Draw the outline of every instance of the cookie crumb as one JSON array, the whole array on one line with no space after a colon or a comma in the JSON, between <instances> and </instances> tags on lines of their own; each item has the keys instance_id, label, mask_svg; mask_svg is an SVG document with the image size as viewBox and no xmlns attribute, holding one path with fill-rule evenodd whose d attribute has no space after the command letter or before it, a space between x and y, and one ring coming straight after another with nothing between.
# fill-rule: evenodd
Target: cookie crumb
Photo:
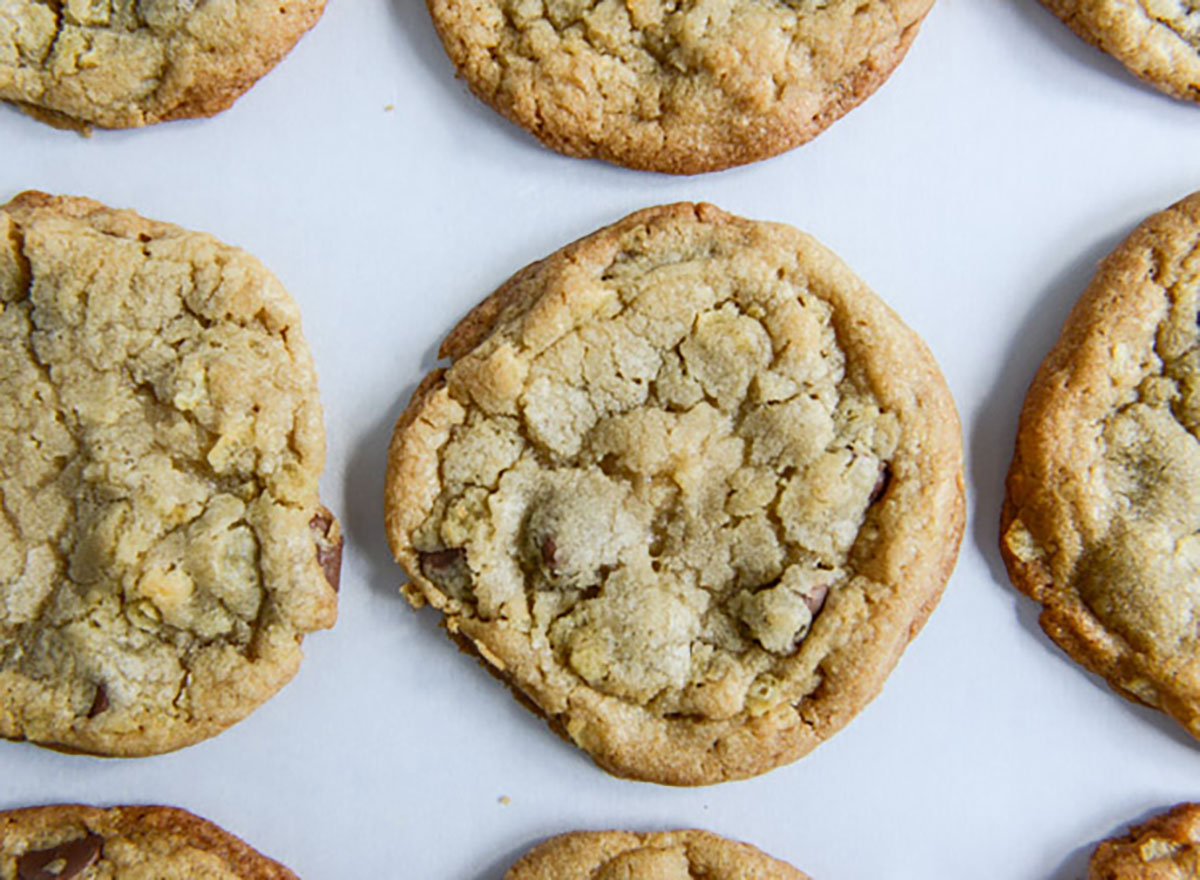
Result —
<instances>
[{"instance_id":1,"label":"cookie crumb","mask_svg":"<svg viewBox=\"0 0 1200 880\"><path fill-rule=\"evenodd\" d=\"M498 798L498 802L502 805L508 806L511 802L511 798L507 795L503 795Z\"/></svg>"}]
</instances>

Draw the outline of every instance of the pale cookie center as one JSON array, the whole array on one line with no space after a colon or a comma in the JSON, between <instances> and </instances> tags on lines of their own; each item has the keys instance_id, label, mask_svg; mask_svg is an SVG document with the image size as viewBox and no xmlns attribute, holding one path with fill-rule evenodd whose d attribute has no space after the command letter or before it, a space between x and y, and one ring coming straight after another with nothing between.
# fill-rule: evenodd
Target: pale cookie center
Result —
<instances>
[{"instance_id":1,"label":"pale cookie center","mask_svg":"<svg viewBox=\"0 0 1200 880\"><path fill-rule=\"evenodd\" d=\"M675 264L616 266L603 288L589 292L594 314L537 351L523 352L495 337L450 370L449 388L468 408L441 453L442 492L414 538L423 574L475 617L519 627L592 688L660 710L724 718L769 692L769 672L802 643L829 595L850 580L847 560L868 510L888 489L898 423L847 377L827 304L769 271L736 282L722 275L723 257L707 255Z\"/></svg>"},{"instance_id":2,"label":"pale cookie center","mask_svg":"<svg viewBox=\"0 0 1200 880\"><path fill-rule=\"evenodd\" d=\"M1198 291L1195 282L1181 284L1168 291L1169 312L1158 328L1155 345L1146 363L1136 363L1132 354L1121 344L1113 351L1115 373L1143 372L1133 398L1103 423L1103 496L1093 522L1084 522L1086 547L1075 569L1079 592L1093 612L1142 651L1171 653L1198 641L1197 616L1200 611L1200 486L1196 480L1200 467L1200 332L1197 324Z\"/></svg>"}]
</instances>

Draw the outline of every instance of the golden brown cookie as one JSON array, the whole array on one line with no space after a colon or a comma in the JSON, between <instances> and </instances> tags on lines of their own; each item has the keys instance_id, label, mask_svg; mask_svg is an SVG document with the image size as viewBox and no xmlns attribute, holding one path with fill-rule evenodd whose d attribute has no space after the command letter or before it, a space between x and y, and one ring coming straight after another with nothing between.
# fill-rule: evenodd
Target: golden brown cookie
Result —
<instances>
[{"instance_id":1,"label":"golden brown cookie","mask_svg":"<svg viewBox=\"0 0 1200 880\"><path fill-rule=\"evenodd\" d=\"M0 4L0 99L14 102L38 118L62 127L128 128L179 118L210 116L230 106L242 93L273 68L323 13L324 0L3 0Z\"/></svg>"},{"instance_id":2,"label":"golden brown cookie","mask_svg":"<svg viewBox=\"0 0 1200 880\"><path fill-rule=\"evenodd\" d=\"M127 757L172 750L212 735L244 717L291 678L300 663L302 635L334 624L341 529L317 497L325 442L315 375L296 306L275 278L254 258L211 237L83 200L27 192L0 209L0 504L0 735L76 750Z\"/></svg>"},{"instance_id":3,"label":"golden brown cookie","mask_svg":"<svg viewBox=\"0 0 1200 880\"><path fill-rule=\"evenodd\" d=\"M550 839L534 847L506 873L504 880L686 880L810 880L805 874L747 844L735 842L706 831L682 830L662 833L634 833L617 831L568 833Z\"/></svg>"},{"instance_id":4,"label":"golden brown cookie","mask_svg":"<svg viewBox=\"0 0 1200 880\"><path fill-rule=\"evenodd\" d=\"M1200 875L1200 805L1184 803L1131 829L1127 834L1101 842L1090 860L1088 880L1192 880Z\"/></svg>"},{"instance_id":5,"label":"golden brown cookie","mask_svg":"<svg viewBox=\"0 0 1200 880\"><path fill-rule=\"evenodd\" d=\"M107 880L111 878L149 878L171 880L298 880L291 871L212 823L180 809L160 806L139 806L102 809L80 805L57 805L0 812L0 880Z\"/></svg>"},{"instance_id":6,"label":"golden brown cookie","mask_svg":"<svg viewBox=\"0 0 1200 880\"><path fill-rule=\"evenodd\" d=\"M1200 590L1200 326L1200 193L1146 220L1104 262L1068 318L1059 339L1039 369L1024 403L1002 517L1001 549L1013 584L1042 605L1041 626L1065 651L1128 698L1164 710L1200 737Z\"/></svg>"},{"instance_id":7,"label":"golden brown cookie","mask_svg":"<svg viewBox=\"0 0 1200 880\"><path fill-rule=\"evenodd\" d=\"M764 159L807 142L870 95L902 60L933 0L729 0L721 3L665 0L523 2L519 0L427 0L435 25L455 68L477 96L555 150L573 156L599 158L633 168L683 174L711 171Z\"/></svg>"},{"instance_id":8,"label":"golden brown cookie","mask_svg":"<svg viewBox=\"0 0 1200 880\"><path fill-rule=\"evenodd\" d=\"M1200 102L1200 3L1195 0L1041 0L1080 37L1113 56L1134 74L1161 90L1176 97Z\"/></svg>"},{"instance_id":9,"label":"golden brown cookie","mask_svg":"<svg viewBox=\"0 0 1200 880\"><path fill-rule=\"evenodd\" d=\"M640 211L517 273L453 329L440 351L454 363L426 378L396 426L389 454L386 512L390 545L411 578L408 598L440 609L449 633L481 658L558 729L614 774L674 784L702 784L755 775L801 756L844 725L874 694L936 603L955 560L963 519L958 415L926 346L826 248L790 227L735 218L709 205L679 204Z\"/></svg>"}]
</instances>

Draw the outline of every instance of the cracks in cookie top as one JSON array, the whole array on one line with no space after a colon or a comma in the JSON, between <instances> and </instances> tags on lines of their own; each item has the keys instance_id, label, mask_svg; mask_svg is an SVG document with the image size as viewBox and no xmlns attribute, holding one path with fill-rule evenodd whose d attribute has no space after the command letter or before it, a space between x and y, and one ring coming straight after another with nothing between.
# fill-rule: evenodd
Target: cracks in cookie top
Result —
<instances>
[{"instance_id":1,"label":"cracks in cookie top","mask_svg":"<svg viewBox=\"0 0 1200 880\"><path fill-rule=\"evenodd\" d=\"M0 733L97 751L135 754L177 748L227 726L281 686L295 669L302 634L332 624L341 535L337 523L315 498L325 447L310 356L297 331L299 314L275 280L251 258L210 238L80 200L25 194L0 210L8 250L0 249L0 336L6 341L0 371L0 407L10 415L0 436L10 465L0 480L0 642ZM239 692L237 700L212 693L223 686Z\"/></svg>"},{"instance_id":2,"label":"cracks in cookie top","mask_svg":"<svg viewBox=\"0 0 1200 880\"><path fill-rule=\"evenodd\" d=\"M645 736L689 740L685 770L660 760L651 777L687 785L710 780L740 756L714 753L757 723L763 738L792 737L786 745L769 745L772 767L788 749L809 748L831 728L822 707L797 715L829 678L822 665L862 637L854 628L872 614L908 614L909 595L939 594L962 527L953 424L926 352L828 252L793 230L731 218L709 206L676 205L640 212L522 271L455 328L445 345L455 362L423 383L395 430L389 457L387 528L393 549L414 580L406 594L443 610L449 630L472 646L604 764L600 712L638 719ZM951 537L949 550L917 551L902 577L894 568L907 526L895 519L924 479L933 485L917 506L933 503L926 526ZM896 396L869 353L882 333L903 353L904 393ZM943 414L945 434L928 435L912 405L918 387L924 405ZM934 600L925 597L899 632L915 633ZM873 685L883 655L861 661ZM621 759L619 772L641 777L648 772ZM939 476L925 475L927 455Z\"/></svg>"},{"instance_id":3,"label":"cracks in cookie top","mask_svg":"<svg viewBox=\"0 0 1200 880\"><path fill-rule=\"evenodd\" d=\"M211 115L225 108L271 68L320 17L325 0L4 0L0 5L0 99L9 100L51 125L86 130L91 126L123 128L179 118Z\"/></svg>"},{"instance_id":4,"label":"cracks in cookie top","mask_svg":"<svg viewBox=\"0 0 1200 880\"><path fill-rule=\"evenodd\" d=\"M476 94L554 149L574 156L594 156L637 168L689 174L755 161L805 142L861 101L883 81L904 54L932 0L796 0L744 1L716 4L686 0L544 0L489 0L483 3L429 0L430 11L450 57Z\"/></svg>"}]
</instances>

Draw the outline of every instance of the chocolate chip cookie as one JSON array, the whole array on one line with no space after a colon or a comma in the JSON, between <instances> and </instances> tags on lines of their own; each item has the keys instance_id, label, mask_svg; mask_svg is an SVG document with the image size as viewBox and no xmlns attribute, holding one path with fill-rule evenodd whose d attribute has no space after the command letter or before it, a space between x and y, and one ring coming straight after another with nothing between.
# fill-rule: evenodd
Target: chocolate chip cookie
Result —
<instances>
[{"instance_id":1,"label":"chocolate chip cookie","mask_svg":"<svg viewBox=\"0 0 1200 880\"><path fill-rule=\"evenodd\" d=\"M519 0L427 0L435 26L456 69L477 96L555 150L572 156L595 157L633 168L685 174L717 170L770 157L811 139L878 89L905 55L933 0L730 0L720 3L665 0L560 0L534 4Z\"/></svg>"},{"instance_id":2,"label":"chocolate chip cookie","mask_svg":"<svg viewBox=\"0 0 1200 880\"><path fill-rule=\"evenodd\" d=\"M1059 646L1124 696L1167 712L1200 737L1200 591L1200 325L1200 192L1143 222L1104 262L1068 318L1060 338L1039 369L1024 403L1002 518L1001 549L1015 587L1042 604L1041 626Z\"/></svg>"},{"instance_id":3,"label":"chocolate chip cookie","mask_svg":"<svg viewBox=\"0 0 1200 880\"><path fill-rule=\"evenodd\" d=\"M129 128L167 120L212 115L230 106L238 97L279 62L322 14L325 0L5 0L0 3L0 99L12 101L42 120L64 127Z\"/></svg>"},{"instance_id":4,"label":"chocolate chip cookie","mask_svg":"<svg viewBox=\"0 0 1200 880\"><path fill-rule=\"evenodd\" d=\"M1090 860L1088 880L1189 880L1200 875L1200 804L1181 804L1131 829L1127 834L1101 842Z\"/></svg>"},{"instance_id":5,"label":"chocolate chip cookie","mask_svg":"<svg viewBox=\"0 0 1200 880\"><path fill-rule=\"evenodd\" d=\"M1200 0L1041 0L1080 37L1118 59L1131 72L1163 91L1179 98L1200 102Z\"/></svg>"},{"instance_id":6,"label":"chocolate chip cookie","mask_svg":"<svg viewBox=\"0 0 1200 880\"><path fill-rule=\"evenodd\" d=\"M302 635L334 624L341 535L338 524L317 498L325 443L316 378L297 308L275 278L252 257L215 239L85 200L25 193L0 209L0 540L0 735L94 753L132 756L171 750L213 735L248 714L292 677L300 663Z\"/></svg>"},{"instance_id":7,"label":"chocolate chip cookie","mask_svg":"<svg viewBox=\"0 0 1200 880\"><path fill-rule=\"evenodd\" d=\"M192 880L197 877L215 880L297 880L291 871L261 854L221 828L182 809L159 806L116 807L103 809L79 805L59 805L0 812L0 880L100 880L104 878L154 878L158 880Z\"/></svg>"},{"instance_id":8,"label":"chocolate chip cookie","mask_svg":"<svg viewBox=\"0 0 1200 880\"><path fill-rule=\"evenodd\" d=\"M536 846L516 863L506 874L504 880L624 880L629 877L650 880L690 880L701 877L707 880L810 880L807 876L790 865L770 857L748 844L740 843L701 830L683 830L671 832L641 834L617 831L568 833L550 839Z\"/></svg>"},{"instance_id":9,"label":"chocolate chip cookie","mask_svg":"<svg viewBox=\"0 0 1200 880\"><path fill-rule=\"evenodd\" d=\"M961 447L956 410L926 346L828 250L793 228L735 218L709 205L680 204L643 210L519 272L464 319L441 346L452 365L427 377L396 425L389 453L385 513L392 550L411 578L408 598L440 609L449 634L478 655L558 729L614 774L674 784L701 784L754 775L803 755L850 720L874 695L939 598L956 556L963 520Z\"/></svg>"}]
</instances>

